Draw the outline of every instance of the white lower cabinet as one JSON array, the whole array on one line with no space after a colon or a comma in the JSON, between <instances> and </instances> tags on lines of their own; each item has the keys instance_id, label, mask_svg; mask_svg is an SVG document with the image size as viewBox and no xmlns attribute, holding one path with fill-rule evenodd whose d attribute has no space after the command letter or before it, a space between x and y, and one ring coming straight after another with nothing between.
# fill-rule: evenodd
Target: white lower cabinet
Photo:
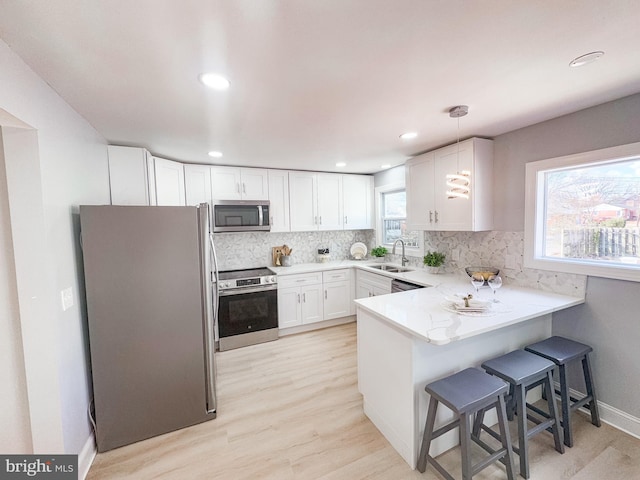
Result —
<instances>
[{"instance_id":1,"label":"white lower cabinet","mask_svg":"<svg viewBox=\"0 0 640 480\"><path fill-rule=\"evenodd\" d=\"M310 324L317 322L345 317L352 314L351 273L349 268L336 270L281 276L278 280L278 305L279 327L280 329Z\"/></svg>"},{"instance_id":2,"label":"white lower cabinet","mask_svg":"<svg viewBox=\"0 0 640 480\"><path fill-rule=\"evenodd\" d=\"M380 295L391 294L391 286L392 278L385 276L359 270L358 269L356 277L356 291L355 298L357 299Z\"/></svg>"},{"instance_id":3,"label":"white lower cabinet","mask_svg":"<svg viewBox=\"0 0 640 480\"><path fill-rule=\"evenodd\" d=\"M341 269L323 272L324 308L324 320L334 319L344 317L351 314L351 300L350 273L350 269Z\"/></svg>"},{"instance_id":4,"label":"white lower cabinet","mask_svg":"<svg viewBox=\"0 0 640 480\"><path fill-rule=\"evenodd\" d=\"M323 296L322 287L322 272L314 272L312 273L283 276L278 278L278 310L279 328L286 328L316 322L323 320L323 308L322 300Z\"/></svg>"}]
</instances>

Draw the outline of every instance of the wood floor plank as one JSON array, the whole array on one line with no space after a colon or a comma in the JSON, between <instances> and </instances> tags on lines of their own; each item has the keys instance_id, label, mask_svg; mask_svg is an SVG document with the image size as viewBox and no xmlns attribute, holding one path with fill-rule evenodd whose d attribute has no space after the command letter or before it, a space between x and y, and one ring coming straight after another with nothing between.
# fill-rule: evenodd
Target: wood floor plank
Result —
<instances>
[{"instance_id":1,"label":"wood floor plank","mask_svg":"<svg viewBox=\"0 0 640 480\"><path fill-rule=\"evenodd\" d=\"M357 389L356 338L355 323L284 337L277 341L218 353L218 417L211 421L97 455L88 475L88 480L151 479L272 480L433 480L441 478L429 467L423 475L410 468L362 412L362 398ZM593 427L583 415L576 414L576 446L562 456L556 452L550 435L538 435L530 441L531 480L633 478L640 452L640 441L606 425L599 429ZM456 447L438 458L456 477L460 476L459 451ZM501 466L492 465L476 476L473 480L491 480L507 478ZM624 475L620 477L602 477L608 472Z\"/></svg>"}]
</instances>

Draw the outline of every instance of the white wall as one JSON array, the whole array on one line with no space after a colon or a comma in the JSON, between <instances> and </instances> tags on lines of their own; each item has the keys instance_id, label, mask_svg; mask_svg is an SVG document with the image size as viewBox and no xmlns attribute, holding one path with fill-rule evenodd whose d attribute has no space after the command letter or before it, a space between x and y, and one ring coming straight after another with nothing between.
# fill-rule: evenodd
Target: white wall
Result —
<instances>
[{"instance_id":1,"label":"white wall","mask_svg":"<svg viewBox=\"0 0 640 480\"><path fill-rule=\"evenodd\" d=\"M40 300L46 307L45 313L34 315L20 299L20 323L27 321L42 327L42 332L53 331L54 335L45 339L34 329L29 330L29 338L23 328L27 389L38 376L55 369L54 383L47 383L46 397L29 396L32 440L35 451L45 453L53 452L80 453L90 437L90 425L87 414L91 388L88 364L87 336L82 273L78 236L78 204L109 204L108 167L106 141L0 40L0 108L33 128L37 138L36 165L12 163L11 173L8 177L9 203L11 208L13 181L18 186L32 189L41 200L41 220L35 219L36 225L26 225L26 219L11 217L13 235L25 234L29 228L36 228L39 241L32 242L43 246L42 261L37 267L16 260L16 275L38 275L45 290ZM75 305L63 313L60 302L60 290L72 287ZM37 425L45 421L37 413L43 410L56 416L46 425ZM19 413L23 406L5 405L4 396L0 396L0 408L9 407ZM0 283L0 295L12 294L4 283ZM30 351L29 345L38 345L41 350L38 355ZM44 365L48 358L54 358L54 365ZM0 335L5 335L8 325L0 324L3 329ZM20 430L26 428L23 423L12 428ZM25 439L28 432L14 432Z\"/></svg>"},{"instance_id":2,"label":"white wall","mask_svg":"<svg viewBox=\"0 0 640 480\"><path fill-rule=\"evenodd\" d=\"M5 170L4 147L0 130L0 382L2 394L0 398L0 432L0 451L7 454L31 452L32 448L25 369L18 309L18 299L9 210L8 194Z\"/></svg>"}]
</instances>

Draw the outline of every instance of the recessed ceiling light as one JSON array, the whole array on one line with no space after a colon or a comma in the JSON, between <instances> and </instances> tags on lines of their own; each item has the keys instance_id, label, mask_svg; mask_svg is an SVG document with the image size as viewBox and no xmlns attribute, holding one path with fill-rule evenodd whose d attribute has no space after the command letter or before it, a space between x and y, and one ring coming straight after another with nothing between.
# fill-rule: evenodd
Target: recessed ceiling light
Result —
<instances>
[{"instance_id":1,"label":"recessed ceiling light","mask_svg":"<svg viewBox=\"0 0 640 480\"><path fill-rule=\"evenodd\" d=\"M212 151L208 152L208 155L214 158L220 158L224 155L221 152L217 151Z\"/></svg>"},{"instance_id":2,"label":"recessed ceiling light","mask_svg":"<svg viewBox=\"0 0 640 480\"><path fill-rule=\"evenodd\" d=\"M408 132L401 134L399 137L404 140L412 139L417 137L417 132Z\"/></svg>"},{"instance_id":3,"label":"recessed ceiling light","mask_svg":"<svg viewBox=\"0 0 640 480\"><path fill-rule=\"evenodd\" d=\"M579 67L594 62L604 55L604 51L596 51L578 57L571 61L569 65L571 67Z\"/></svg>"},{"instance_id":4,"label":"recessed ceiling light","mask_svg":"<svg viewBox=\"0 0 640 480\"><path fill-rule=\"evenodd\" d=\"M385 165L381 165L380 168L385 169L387 169L391 167L391 165L389 164L383 164Z\"/></svg>"},{"instance_id":5,"label":"recessed ceiling light","mask_svg":"<svg viewBox=\"0 0 640 480\"><path fill-rule=\"evenodd\" d=\"M200 81L205 85L213 89L218 90L226 90L230 87L230 81L221 75L214 73L206 73L199 76Z\"/></svg>"},{"instance_id":6,"label":"recessed ceiling light","mask_svg":"<svg viewBox=\"0 0 640 480\"><path fill-rule=\"evenodd\" d=\"M346 165L346 163L344 162L337 162L336 165L336 167L345 167Z\"/></svg>"}]
</instances>

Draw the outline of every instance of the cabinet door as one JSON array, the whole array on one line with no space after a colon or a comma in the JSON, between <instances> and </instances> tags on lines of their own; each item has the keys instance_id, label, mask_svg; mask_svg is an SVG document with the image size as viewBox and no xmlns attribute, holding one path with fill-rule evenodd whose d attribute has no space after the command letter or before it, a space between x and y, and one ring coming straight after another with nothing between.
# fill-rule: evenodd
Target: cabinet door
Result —
<instances>
[{"instance_id":1,"label":"cabinet door","mask_svg":"<svg viewBox=\"0 0 640 480\"><path fill-rule=\"evenodd\" d=\"M189 165L184 165L185 185L186 205L197 205L201 203L206 203L211 204L211 186L210 171L211 167L202 165Z\"/></svg>"},{"instance_id":2,"label":"cabinet door","mask_svg":"<svg viewBox=\"0 0 640 480\"><path fill-rule=\"evenodd\" d=\"M318 230L339 230L343 229L343 214L342 175L336 174L317 174L317 198L318 226Z\"/></svg>"},{"instance_id":3,"label":"cabinet door","mask_svg":"<svg viewBox=\"0 0 640 480\"><path fill-rule=\"evenodd\" d=\"M316 198L317 186L317 181L316 174L304 172L289 172L290 215L291 231L311 231L318 230L317 217L317 202Z\"/></svg>"},{"instance_id":4,"label":"cabinet door","mask_svg":"<svg viewBox=\"0 0 640 480\"><path fill-rule=\"evenodd\" d=\"M211 182L212 198L218 200L241 200L241 181L240 168L215 166L211 168Z\"/></svg>"},{"instance_id":5,"label":"cabinet door","mask_svg":"<svg viewBox=\"0 0 640 480\"><path fill-rule=\"evenodd\" d=\"M271 232L290 232L289 202L289 174L287 171L273 170L268 170L268 186L270 206L270 216Z\"/></svg>"},{"instance_id":6,"label":"cabinet door","mask_svg":"<svg viewBox=\"0 0 640 480\"><path fill-rule=\"evenodd\" d=\"M435 211L433 185L434 171L434 154L430 152L414 158L407 162L405 169L407 204L407 230L433 230L435 227Z\"/></svg>"},{"instance_id":7,"label":"cabinet door","mask_svg":"<svg viewBox=\"0 0 640 480\"><path fill-rule=\"evenodd\" d=\"M289 288L278 288L278 318L279 328L286 328L296 326L302 324L301 313L301 298L300 289L297 287L293 287Z\"/></svg>"},{"instance_id":8,"label":"cabinet door","mask_svg":"<svg viewBox=\"0 0 640 480\"><path fill-rule=\"evenodd\" d=\"M322 321L323 319L323 289L321 284L317 285L305 286L300 288L301 298L301 310L302 324L307 324Z\"/></svg>"},{"instance_id":9,"label":"cabinet door","mask_svg":"<svg viewBox=\"0 0 640 480\"><path fill-rule=\"evenodd\" d=\"M242 168L240 174L240 179L242 199L247 200L269 200L268 175L268 170L264 169L250 168Z\"/></svg>"},{"instance_id":10,"label":"cabinet door","mask_svg":"<svg viewBox=\"0 0 640 480\"><path fill-rule=\"evenodd\" d=\"M111 205L150 205L150 184L148 172L148 153L145 149L141 148L118 146L108 146L109 177L110 181L111 199ZM149 159L152 165L152 159Z\"/></svg>"},{"instance_id":11,"label":"cabinet door","mask_svg":"<svg viewBox=\"0 0 640 480\"><path fill-rule=\"evenodd\" d=\"M155 157L154 156L155 168L155 181L157 205L162 206L185 206L185 194L184 171L182 163Z\"/></svg>"},{"instance_id":12,"label":"cabinet door","mask_svg":"<svg viewBox=\"0 0 640 480\"><path fill-rule=\"evenodd\" d=\"M359 281L358 281L356 285L356 294L355 299L366 298L372 296L373 291L372 293L373 287L369 284L365 282Z\"/></svg>"},{"instance_id":13,"label":"cabinet door","mask_svg":"<svg viewBox=\"0 0 640 480\"><path fill-rule=\"evenodd\" d=\"M373 177L362 175L343 175L342 181L344 216L343 223L345 229L353 230L358 229L373 229Z\"/></svg>"},{"instance_id":14,"label":"cabinet door","mask_svg":"<svg viewBox=\"0 0 640 480\"><path fill-rule=\"evenodd\" d=\"M327 320L344 317L350 315L350 285L349 281L341 281L337 282L332 282L323 284L324 292L324 319Z\"/></svg>"},{"instance_id":15,"label":"cabinet door","mask_svg":"<svg viewBox=\"0 0 640 480\"><path fill-rule=\"evenodd\" d=\"M457 146L456 144L434 151L434 183L435 207L438 214L437 230L448 231L472 231L472 198L447 197L446 175L467 171L472 173L473 167L473 143L466 141Z\"/></svg>"}]
</instances>

